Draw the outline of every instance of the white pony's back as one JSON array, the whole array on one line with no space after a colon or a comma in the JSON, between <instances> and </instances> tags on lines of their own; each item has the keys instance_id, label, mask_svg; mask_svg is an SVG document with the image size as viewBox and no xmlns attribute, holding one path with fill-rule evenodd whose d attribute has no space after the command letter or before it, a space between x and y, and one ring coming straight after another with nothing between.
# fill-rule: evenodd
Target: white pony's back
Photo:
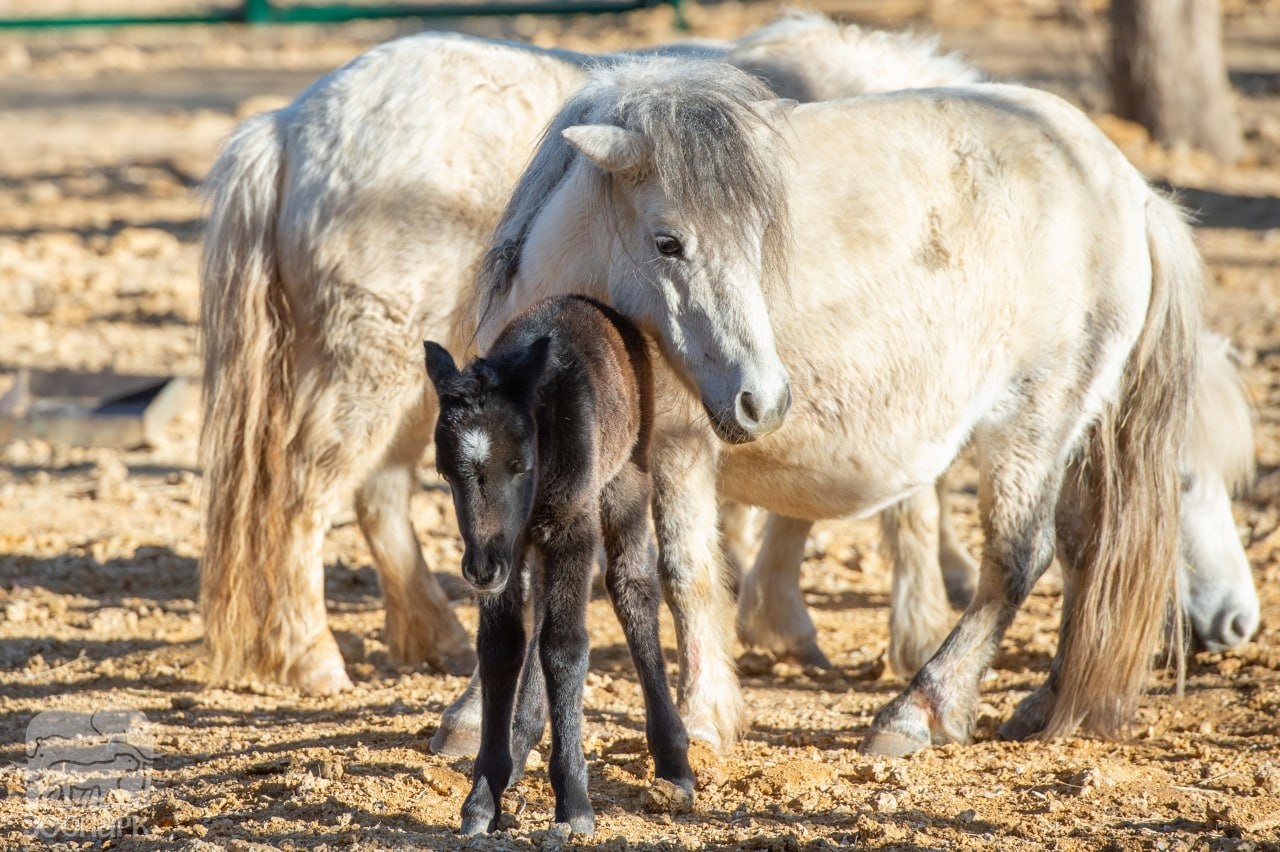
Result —
<instances>
[{"instance_id":1,"label":"white pony's back","mask_svg":"<svg viewBox=\"0 0 1280 852\"><path fill-rule=\"evenodd\" d=\"M940 54L936 37L896 32L863 29L854 24L840 25L818 12L790 12L779 20L735 41L724 60L765 79L778 96L807 102L840 98L862 93L981 83L983 74L955 54Z\"/></svg>"}]
</instances>

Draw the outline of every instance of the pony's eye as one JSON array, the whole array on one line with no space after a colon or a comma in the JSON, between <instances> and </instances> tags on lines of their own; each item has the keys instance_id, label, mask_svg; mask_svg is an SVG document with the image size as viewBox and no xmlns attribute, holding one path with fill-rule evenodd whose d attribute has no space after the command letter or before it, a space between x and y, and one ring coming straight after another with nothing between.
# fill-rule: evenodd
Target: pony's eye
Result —
<instances>
[{"instance_id":1,"label":"pony's eye","mask_svg":"<svg viewBox=\"0 0 1280 852\"><path fill-rule=\"evenodd\" d=\"M522 476L530 472L530 467L522 460L514 460L511 464L510 469L513 476Z\"/></svg>"},{"instance_id":2,"label":"pony's eye","mask_svg":"<svg viewBox=\"0 0 1280 852\"><path fill-rule=\"evenodd\" d=\"M654 243L657 249L662 255L670 257L677 257L683 255L683 246L680 240L675 237L668 234L660 234L655 237Z\"/></svg>"}]
</instances>

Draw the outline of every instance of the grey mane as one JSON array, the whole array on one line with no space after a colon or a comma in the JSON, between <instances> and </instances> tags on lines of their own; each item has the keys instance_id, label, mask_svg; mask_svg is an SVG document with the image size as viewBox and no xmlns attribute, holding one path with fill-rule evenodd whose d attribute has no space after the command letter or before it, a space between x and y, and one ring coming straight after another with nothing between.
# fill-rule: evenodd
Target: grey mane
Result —
<instances>
[{"instance_id":1,"label":"grey mane","mask_svg":"<svg viewBox=\"0 0 1280 852\"><path fill-rule=\"evenodd\" d=\"M705 239L736 242L742 235L736 224L744 213L763 213L767 220L762 256L764 282L783 283L790 238L787 197L776 146L762 144L760 104L775 97L759 80L731 66L704 59L660 56L632 58L594 67L585 86L565 104L544 133L531 163L517 183L482 263L478 287L483 300L489 304L505 295L518 268L520 255L534 220L546 201L569 173L577 153L560 135L565 128L581 124L609 124L639 132L649 140L654 153L651 174L668 200L700 224ZM601 181L603 192L610 191L609 175Z\"/></svg>"}]
</instances>

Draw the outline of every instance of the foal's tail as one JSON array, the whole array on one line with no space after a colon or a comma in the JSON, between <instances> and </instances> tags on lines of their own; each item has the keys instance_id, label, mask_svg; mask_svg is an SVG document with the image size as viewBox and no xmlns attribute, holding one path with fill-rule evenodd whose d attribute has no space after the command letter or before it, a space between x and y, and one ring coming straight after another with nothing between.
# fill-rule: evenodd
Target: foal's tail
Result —
<instances>
[{"instance_id":1,"label":"foal's tail","mask_svg":"<svg viewBox=\"0 0 1280 852\"><path fill-rule=\"evenodd\" d=\"M1196 383L1204 269L1189 226L1174 203L1151 192L1146 203L1146 233L1152 268L1151 296L1144 326L1125 367L1119 400L1107 405L1092 432L1071 486L1079 491L1087 515L1081 540L1075 543L1078 583L1066 606L1055 706L1043 732L1045 736L1067 735L1079 725L1107 737L1120 733L1131 721L1170 613L1180 616L1175 575L1179 559L1180 478L1179 461L1188 424L1191 393ZM1183 667L1180 623L1173 646L1180 680Z\"/></svg>"},{"instance_id":2,"label":"foal's tail","mask_svg":"<svg viewBox=\"0 0 1280 852\"><path fill-rule=\"evenodd\" d=\"M200 567L200 590L213 678L219 679L265 670L277 662L261 659L264 644L253 640L263 628L272 542L281 540L285 523L284 486L291 376L292 320L278 277L276 229L283 156L274 113L253 117L239 127L216 162L206 185L212 202L201 267L201 334L204 360L201 453L204 475L206 544Z\"/></svg>"}]
</instances>

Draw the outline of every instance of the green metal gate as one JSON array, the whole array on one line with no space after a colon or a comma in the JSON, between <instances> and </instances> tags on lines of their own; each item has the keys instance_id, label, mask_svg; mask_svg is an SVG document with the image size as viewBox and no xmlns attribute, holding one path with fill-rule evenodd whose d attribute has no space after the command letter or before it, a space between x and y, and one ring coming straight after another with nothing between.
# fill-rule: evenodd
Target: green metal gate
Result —
<instances>
[{"instance_id":1,"label":"green metal gate","mask_svg":"<svg viewBox=\"0 0 1280 852\"><path fill-rule=\"evenodd\" d=\"M112 15L0 18L0 29L100 26L205 24L228 23L269 24L306 23L333 23L361 19L378 19L408 17L425 18L530 14L590 14L622 12L670 4L674 8L678 25L683 27L682 0L532 0L528 2L501 0L497 2L365 5L332 4L328 5L276 5L270 0L244 0L239 7L196 14Z\"/></svg>"}]
</instances>

